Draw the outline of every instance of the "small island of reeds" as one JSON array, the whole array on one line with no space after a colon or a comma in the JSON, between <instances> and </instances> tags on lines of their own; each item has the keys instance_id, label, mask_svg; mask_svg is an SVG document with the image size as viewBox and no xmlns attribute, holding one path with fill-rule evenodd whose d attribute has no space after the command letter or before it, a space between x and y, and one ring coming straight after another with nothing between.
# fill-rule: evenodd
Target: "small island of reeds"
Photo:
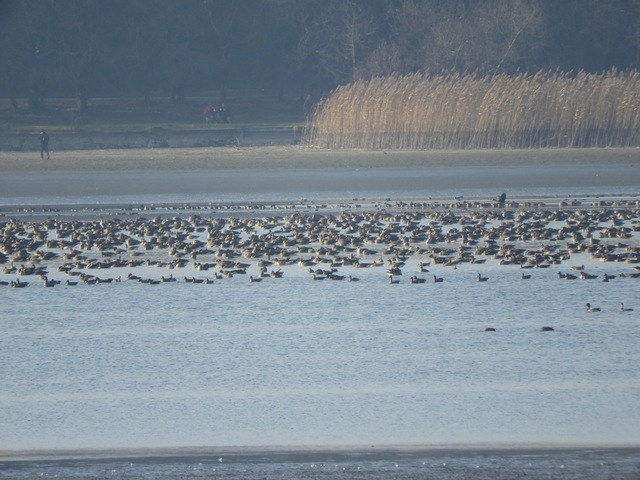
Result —
<instances>
[{"instance_id":1,"label":"small island of reeds","mask_svg":"<svg viewBox=\"0 0 640 480\"><path fill-rule=\"evenodd\" d=\"M452 74L435 76L424 74L382 77L352 83L338 88L316 106L306 133L307 142L325 148L402 149L471 149L569 147L627 147L640 145L640 74L636 71L625 72L611 71L602 74L547 72L532 74L479 76Z\"/></svg>"}]
</instances>

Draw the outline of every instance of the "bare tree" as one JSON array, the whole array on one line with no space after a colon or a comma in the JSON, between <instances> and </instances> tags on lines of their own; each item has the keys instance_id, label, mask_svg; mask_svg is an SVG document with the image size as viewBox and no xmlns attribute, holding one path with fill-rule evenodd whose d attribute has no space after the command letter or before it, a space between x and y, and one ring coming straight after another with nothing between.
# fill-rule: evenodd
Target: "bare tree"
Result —
<instances>
[{"instance_id":1,"label":"bare tree","mask_svg":"<svg viewBox=\"0 0 640 480\"><path fill-rule=\"evenodd\" d=\"M543 16L536 0L484 0L473 2L458 0L443 2L435 0L405 0L390 12L392 24L392 39L376 50L376 56L368 61L380 61L380 56L386 56L387 60L380 73L390 73L389 68L400 73L419 71L441 72L446 71L493 73L516 68L525 57L543 46Z\"/></svg>"}]
</instances>

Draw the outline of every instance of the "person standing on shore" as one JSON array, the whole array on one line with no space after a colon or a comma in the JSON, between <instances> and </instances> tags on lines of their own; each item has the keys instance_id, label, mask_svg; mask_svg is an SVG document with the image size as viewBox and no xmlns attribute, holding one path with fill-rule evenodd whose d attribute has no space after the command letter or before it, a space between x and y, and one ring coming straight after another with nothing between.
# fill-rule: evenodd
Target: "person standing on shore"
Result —
<instances>
[{"instance_id":1,"label":"person standing on shore","mask_svg":"<svg viewBox=\"0 0 640 480\"><path fill-rule=\"evenodd\" d=\"M48 161L50 159L49 148L49 135L43 130L40 134L41 159L44 160L44 155L46 152Z\"/></svg>"}]
</instances>

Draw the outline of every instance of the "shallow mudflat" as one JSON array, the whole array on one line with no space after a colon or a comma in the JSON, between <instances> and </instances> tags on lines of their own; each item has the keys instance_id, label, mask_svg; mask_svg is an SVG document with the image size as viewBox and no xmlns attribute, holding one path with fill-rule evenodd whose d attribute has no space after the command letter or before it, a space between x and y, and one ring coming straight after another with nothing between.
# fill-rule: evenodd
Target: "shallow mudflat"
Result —
<instances>
[{"instance_id":1,"label":"shallow mudflat","mask_svg":"<svg viewBox=\"0 0 640 480\"><path fill-rule=\"evenodd\" d=\"M572 165L605 163L613 167L619 164L640 164L640 148L584 149L567 149L442 151L438 150L412 151L329 150L302 146L284 146L280 147L231 147L132 149L53 151L50 161L42 161L37 152L0 152L0 171L81 170L123 170L152 169L174 170L197 169L298 168L346 168L392 167L490 165L541 165L565 164Z\"/></svg>"}]
</instances>

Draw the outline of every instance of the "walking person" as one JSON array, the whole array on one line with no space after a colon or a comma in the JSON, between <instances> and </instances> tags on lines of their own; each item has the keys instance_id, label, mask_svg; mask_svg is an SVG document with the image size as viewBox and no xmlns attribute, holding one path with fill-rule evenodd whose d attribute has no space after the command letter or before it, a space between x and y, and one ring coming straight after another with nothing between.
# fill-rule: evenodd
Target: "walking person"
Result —
<instances>
[{"instance_id":1,"label":"walking person","mask_svg":"<svg viewBox=\"0 0 640 480\"><path fill-rule=\"evenodd\" d=\"M49 135L43 130L40 134L41 159L44 160L44 155L46 152L48 161L50 159L49 148Z\"/></svg>"}]
</instances>

